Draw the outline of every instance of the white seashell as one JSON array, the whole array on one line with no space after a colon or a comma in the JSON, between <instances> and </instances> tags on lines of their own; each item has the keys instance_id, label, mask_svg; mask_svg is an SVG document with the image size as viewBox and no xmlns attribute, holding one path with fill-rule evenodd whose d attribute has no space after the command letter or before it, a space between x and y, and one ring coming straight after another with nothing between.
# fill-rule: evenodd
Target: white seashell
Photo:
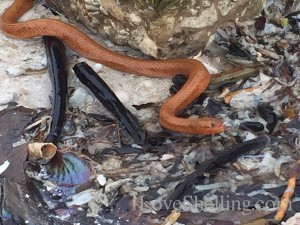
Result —
<instances>
[{"instance_id":1,"label":"white seashell","mask_svg":"<svg viewBox=\"0 0 300 225\"><path fill-rule=\"evenodd\" d=\"M102 174L101 174L97 176L97 180L100 185L103 186L106 184L106 177Z\"/></svg>"},{"instance_id":2,"label":"white seashell","mask_svg":"<svg viewBox=\"0 0 300 225\"><path fill-rule=\"evenodd\" d=\"M87 203L91 200L92 200L92 189L87 189L89 190L86 190L72 196L72 200L71 202L67 202L67 205L68 207L73 206L78 206L83 205Z\"/></svg>"},{"instance_id":3,"label":"white seashell","mask_svg":"<svg viewBox=\"0 0 300 225\"><path fill-rule=\"evenodd\" d=\"M1 174L7 169L10 164L11 163L7 160L1 165L0 166L0 174Z\"/></svg>"}]
</instances>

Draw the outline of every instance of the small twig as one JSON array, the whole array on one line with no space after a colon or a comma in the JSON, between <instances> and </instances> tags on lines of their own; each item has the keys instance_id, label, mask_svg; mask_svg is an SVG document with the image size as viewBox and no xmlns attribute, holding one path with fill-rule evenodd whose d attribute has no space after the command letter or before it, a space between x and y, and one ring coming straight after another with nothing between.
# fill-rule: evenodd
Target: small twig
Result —
<instances>
[{"instance_id":1,"label":"small twig","mask_svg":"<svg viewBox=\"0 0 300 225\"><path fill-rule=\"evenodd\" d=\"M290 202L295 190L296 182L297 178L298 170L300 170L300 159L291 169L289 172L289 177L288 181L287 188L284 193L281 199L278 210L274 217L274 223L277 224L281 222L285 215L288 209L289 205Z\"/></svg>"}]
</instances>

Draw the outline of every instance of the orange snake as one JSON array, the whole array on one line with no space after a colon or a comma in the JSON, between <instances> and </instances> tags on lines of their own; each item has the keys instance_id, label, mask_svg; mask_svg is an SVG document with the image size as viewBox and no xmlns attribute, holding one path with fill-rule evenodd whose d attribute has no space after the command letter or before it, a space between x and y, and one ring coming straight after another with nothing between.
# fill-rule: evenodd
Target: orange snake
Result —
<instances>
[{"instance_id":1,"label":"orange snake","mask_svg":"<svg viewBox=\"0 0 300 225\"><path fill-rule=\"evenodd\" d=\"M209 117L197 118L179 118L175 114L187 106L203 92L209 83L210 79L210 75L202 63L193 59L179 59L157 60L146 60L134 58L113 52L101 46L75 27L60 21L52 19L35 19L24 22L18 22L18 19L25 13L33 7L34 0L16 0L2 15L0 19L0 28L4 33L13 38L26 39L43 36L52 36L56 37L62 41L72 49L86 58L117 70L134 74L152 77L171 77L177 74L184 74L188 78L185 84L179 92L165 102L162 107L160 113L160 124L167 129L179 132L191 134L210 134L219 133L225 130L224 124L218 119Z\"/></svg>"}]
</instances>

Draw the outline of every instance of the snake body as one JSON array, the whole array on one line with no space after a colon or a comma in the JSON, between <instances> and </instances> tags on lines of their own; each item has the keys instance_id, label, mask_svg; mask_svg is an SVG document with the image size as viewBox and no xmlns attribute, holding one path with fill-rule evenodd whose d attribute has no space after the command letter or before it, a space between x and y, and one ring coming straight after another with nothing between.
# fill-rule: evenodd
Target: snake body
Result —
<instances>
[{"instance_id":1,"label":"snake body","mask_svg":"<svg viewBox=\"0 0 300 225\"><path fill-rule=\"evenodd\" d=\"M52 19L34 19L23 22L18 22L18 19L25 13L33 7L34 0L17 0L1 15L0 22L0 29L7 35L13 38L23 39L27 39L44 36L52 36L56 37L62 41L69 47L86 58L117 70L144 76L153 77L160 77L162 78L171 77L177 74L183 74L188 78L185 84L179 92L165 102L161 108L159 121L162 126L170 130L183 133L194 134L212 134L222 132L225 128L223 122L217 119L209 117L197 118L180 118L175 115L195 100L206 88L210 80L210 75L204 65L199 61L192 59L145 60L135 58L119 54L104 48L78 29L66 23Z\"/></svg>"}]
</instances>

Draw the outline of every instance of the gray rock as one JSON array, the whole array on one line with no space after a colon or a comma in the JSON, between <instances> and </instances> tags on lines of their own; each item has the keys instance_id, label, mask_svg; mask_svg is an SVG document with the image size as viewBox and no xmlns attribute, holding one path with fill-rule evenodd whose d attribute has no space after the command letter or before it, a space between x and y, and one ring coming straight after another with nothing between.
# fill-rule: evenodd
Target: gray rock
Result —
<instances>
[{"instance_id":1,"label":"gray rock","mask_svg":"<svg viewBox=\"0 0 300 225\"><path fill-rule=\"evenodd\" d=\"M157 58L169 58L184 57L202 50L211 35L219 27L227 22L231 22L237 19L241 20L258 15L261 11L265 0L163 0L44 0L50 7L62 13L66 16L80 21L91 30L104 36L114 43L120 45L128 45L133 48L138 49L145 54Z\"/></svg>"}]
</instances>

